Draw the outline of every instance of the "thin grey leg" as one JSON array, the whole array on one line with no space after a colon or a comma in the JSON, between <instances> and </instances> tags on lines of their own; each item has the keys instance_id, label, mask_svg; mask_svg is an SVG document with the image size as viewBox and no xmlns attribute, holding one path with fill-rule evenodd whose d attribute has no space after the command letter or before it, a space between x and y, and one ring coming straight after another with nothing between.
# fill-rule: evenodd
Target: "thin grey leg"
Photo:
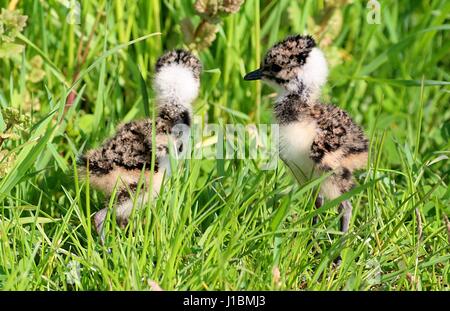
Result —
<instances>
[{"instance_id":1,"label":"thin grey leg","mask_svg":"<svg viewBox=\"0 0 450 311\"><path fill-rule=\"evenodd\" d=\"M341 218L340 221L340 228L341 232L346 233L348 232L352 214L352 206L350 202L351 201L345 200L340 204L339 209L339 213ZM334 260L334 263L335 267L339 267L342 261L342 259L340 255Z\"/></svg>"},{"instance_id":2,"label":"thin grey leg","mask_svg":"<svg viewBox=\"0 0 450 311\"><path fill-rule=\"evenodd\" d=\"M108 210L108 208L103 208L103 209L94 214L94 223L96 231L100 237L101 244L104 244L105 238L103 228L104 221L105 221Z\"/></svg>"},{"instance_id":3,"label":"thin grey leg","mask_svg":"<svg viewBox=\"0 0 450 311\"><path fill-rule=\"evenodd\" d=\"M349 226L351 220L352 212L352 206L350 202L351 201L345 200L340 204L339 208L339 212L341 215L341 224L340 228L341 232L345 233L348 232Z\"/></svg>"},{"instance_id":4,"label":"thin grey leg","mask_svg":"<svg viewBox=\"0 0 450 311\"><path fill-rule=\"evenodd\" d=\"M315 208L318 209L323 206L324 201L324 197L323 196L319 194L316 199L315 202ZM313 225L316 225L318 221L318 217L317 215L313 217Z\"/></svg>"}]
</instances>

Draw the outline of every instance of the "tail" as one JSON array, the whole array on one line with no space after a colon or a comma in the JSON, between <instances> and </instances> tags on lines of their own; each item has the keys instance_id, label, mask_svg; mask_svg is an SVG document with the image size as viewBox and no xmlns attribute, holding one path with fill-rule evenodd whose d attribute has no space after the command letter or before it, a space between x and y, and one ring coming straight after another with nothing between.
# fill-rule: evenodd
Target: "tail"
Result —
<instances>
[{"instance_id":1,"label":"tail","mask_svg":"<svg viewBox=\"0 0 450 311\"><path fill-rule=\"evenodd\" d=\"M202 65L198 58L191 53L185 50L174 50L166 53L159 58L155 67L156 74L154 80L154 87L157 97L159 107L166 105L174 105L184 107L190 111L191 105L198 95L200 83L200 74L202 69Z\"/></svg>"}]
</instances>

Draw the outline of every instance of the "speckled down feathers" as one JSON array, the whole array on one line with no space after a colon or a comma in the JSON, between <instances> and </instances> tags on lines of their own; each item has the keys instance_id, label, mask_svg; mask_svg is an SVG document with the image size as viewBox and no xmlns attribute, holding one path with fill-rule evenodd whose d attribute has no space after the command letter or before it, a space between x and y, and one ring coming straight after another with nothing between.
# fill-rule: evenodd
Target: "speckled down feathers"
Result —
<instances>
[{"instance_id":1,"label":"speckled down feathers","mask_svg":"<svg viewBox=\"0 0 450 311\"><path fill-rule=\"evenodd\" d=\"M98 148L88 151L84 158L84 163L89 158L89 166L92 174L107 174L116 167L122 167L129 170L136 169L140 170L143 168L150 169L151 165L152 139L152 124L151 120L146 119L144 120L133 121L120 126L115 135ZM168 133L173 125L172 120L167 120L158 116L156 123L156 133ZM165 141L160 143L156 139L156 144L162 149L161 144L165 145ZM158 170L157 163L155 169Z\"/></svg>"},{"instance_id":2,"label":"speckled down feathers","mask_svg":"<svg viewBox=\"0 0 450 311\"><path fill-rule=\"evenodd\" d=\"M305 36L297 35L294 36L290 36L280 42L276 44L270 49L269 49L264 58L263 65L273 64L277 64L278 66L285 67L300 66L304 64L309 52L317 45L312 37L308 35Z\"/></svg>"},{"instance_id":3,"label":"speckled down feathers","mask_svg":"<svg viewBox=\"0 0 450 311\"><path fill-rule=\"evenodd\" d=\"M152 165L152 120L148 119L132 121L120 126L114 136L108 139L99 147L91 150L79 158L80 177L83 179L85 167L89 166L91 184L109 196L117 185L116 205L116 215L119 225L126 225L134 204L131 195L135 190L143 175L144 179L141 201L147 200L151 196L159 192L165 174L169 169L169 140L176 137L172 132L175 126L182 125L189 127L191 122L191 104L197 95L198 89L194 92L188 88L173 88L172 93L168 93L162 98L158 97L158 89L154 90L157 94L158 114L154 124L155 130L155 163L154 172L150 172ZM168 52L159 58L155 66L156 76L166 66L170 66L171 70L177 70L175 65L179 65L185 75L187 69L192 72L194 79L198 82L202 67L200 61L192 54L182 49ZM102 230L107 208L97 213L94 219L96 229L99 234ZM174 73L173 78L165 76L164 83L180 83L178 76ZM153 179L153 189L149 189L151 175ZM190 91L189 96L183 96L182 91ZM193 87L198 88L200 83L194 83ZM177 148L181 147L175 142Z\"/></svg>"},{"instance_id":4,"label":"speckled down feathers","mask_svg":"<svg viewBox=\"0 0 450 311\"><path fill-rule=\"evenodd\" d=\"M263 77L267 80L272 81L280 85L285 85L290 81L297 78L301 66L304 65L309 54L316 45L314 39L310 36L303 36L297 35L295 36L290 36L275 45L266 53L261 66Z\"/></svg>"},{"instance_id":5,"label":"speckled down feathers","mask_svg":"<svg viewBox=\"0 0 450 311\"><path fill-rule=\"evenodd\" d=\"M262 78L266 81L273 82L283 89L283 93L274 104L274 113L283 132L280 138L283 144L280 148L280 155L293 172L299 182L305 181L305 174L302 172L311 168L315 175L333 171L332 175L323 182L321 190L324 195L329 198L334 198L351 189L354 183L352 177L354 170L363 168L367 164L368 140L363 131L345 111L335 106L320 103L318 99L320 95L321 88L326 81L327 66L322 53L317 47L312 37L299 35L289 37L273 46L267 53L262 64Z\"/></svg>"},{"instance_id":6,"label":"speckled down feathers","mask_svg":"<svg viewBox=\"0 0 450 311\"><path fill-rule=\"evenodd\" d=\"M319 130L312 146L311 157L316 162L320 161L324 156L327 153L341 150L344 156L368 151L368 140L365 136L361 128L353 122L352 118L343 110L332 105L325 105L317 103L310 108L310 113L313 118L316 119Z\"/></svg>"},{"instance_id":7,"label":"speckled down feathers","mask_svg":"<svg viewBox=\"0 0 450 311\"><path fill-rule=\"evenodd\" d=\"M331 104L322 104L318 102L313 103L309 103L305 94L292 92L281 97L275 104L274 109L275 115L279 123L283 125L308 119L314 120L317 127L317 131L312 144L310 157L318 164L321 162L325 155L339 150L342 158L353 154L363 153L368 151L368 141L362 129L357 125L354 122L347 112Z\"/></svg>"},{"instance_id":8,"label":"speckled down feathers","mask_svg":"<svg viewBox=\"0 0 450 311\"><path fill-rule=\"evenodd\" d=\"M202 65L198 58L191 53L182 49L178 49L173 51L169 51L159 58L155 66L156 73L158 73L163 66L167 66L173 64L178 64L186 66L192 70L196 79L199 79L202 69Z\"/></svg>"},{"instance_id":9,"label":"speckled down feathers","mask_svg":"<svg viewBox=\"0 0 450 311\"><path fill-rule=\"evenodd\" d=\"M344 154L363 152L367 151L368 147L368 141L360 127L356 125L347 112L331 104L322 104L318 102L311 104L305 99L303 94L295 93L289 93L277 101L274 107L275 115L280 124L287 124L291 122L301 121L302 119L309 118L316 120L318 131L312 147L312 151L311 156L316 162L320 161L325 153L335 151L340 148L344 150Z\"/></svg>"},{"instance_id":10,"label":"speckled down feathers","mask_svg":"<svg viewBox=\"0 0 450 311\"><path fill-rule=\"evenodd\" d=\"M87 159L89 159L89 167L93 174L106 174L116 167L119 167L131 170L145 168L149 171L151 164L152 140L152 121L149 119L142 120L132 121L119 127L115 135L98 148L88 151L85 156L81 157L81 164L85 164ZM189 126L191 121L190 110L186 109L185 105L172 101L168 101L162 103L158 108L159 112L155 122L157 152L167 148L167 140L163 135L169 135L173 127L178 124L185 124ZM183 50L174 50L166 53L159 58L155 66L156 74L165 66L169 66L175 63L190 68L198 79L202 66L199 60L194 55L187 51ZM158 163L156 163L156 172L158 168Z\"/></svg>"}]
</instances>

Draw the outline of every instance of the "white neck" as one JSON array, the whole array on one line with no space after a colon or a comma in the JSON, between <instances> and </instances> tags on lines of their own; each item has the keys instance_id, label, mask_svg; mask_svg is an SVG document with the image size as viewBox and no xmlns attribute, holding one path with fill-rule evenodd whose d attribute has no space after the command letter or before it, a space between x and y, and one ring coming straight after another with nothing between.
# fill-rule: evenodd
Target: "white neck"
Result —
<instances>
[{"instance_id":1,"label":"white neck","mask_svg":"<svg viewBox=\"0 0 450 311\"><path fill-rule=\"evenodd\" d=\"M157 98L159 105L174 104L182 106L190 111L192 102L196 99L199 89L199 80L195 78L191 69L181 64L172 64L162 67L156 75L154 81L154 85Z\"/></svg>"},{"instance_id":2,"label":"white neck","mask_svg":"<svg viewBox=\"0 0 450 311\"><path fill-rule=\"evenodd\" d=\"M300 91L309 93L308 96L312 99L317 99L320 95L322 86L327 82L328 71L328 67L323 52L318 48L313 48L309 54L305 64L303 66L299 72L297 78L288 84L287 89L289 91Z\"/></svg>"}]
</instances>

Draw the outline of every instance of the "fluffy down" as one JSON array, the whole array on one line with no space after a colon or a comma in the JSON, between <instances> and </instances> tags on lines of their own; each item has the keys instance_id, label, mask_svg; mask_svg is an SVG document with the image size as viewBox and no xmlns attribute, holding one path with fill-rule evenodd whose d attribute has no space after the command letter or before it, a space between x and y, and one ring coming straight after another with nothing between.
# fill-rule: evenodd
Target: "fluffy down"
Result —
<instances>
[{"instance_id":1,"label":"fluffy down","mask_svg":"<svg viewBox=\"0 0 450 311\"><path fill-rule=\"evenodd\" d=\"M154 81L154 85L158 101L160 105L167 103L174 103L179 104L190 110L191 106L190 104L194 101L198 94L200 82L195 78L191 69L181 64L174 63L165 66L160 69L156 75Z\"/></svg>"}]
</instances>

